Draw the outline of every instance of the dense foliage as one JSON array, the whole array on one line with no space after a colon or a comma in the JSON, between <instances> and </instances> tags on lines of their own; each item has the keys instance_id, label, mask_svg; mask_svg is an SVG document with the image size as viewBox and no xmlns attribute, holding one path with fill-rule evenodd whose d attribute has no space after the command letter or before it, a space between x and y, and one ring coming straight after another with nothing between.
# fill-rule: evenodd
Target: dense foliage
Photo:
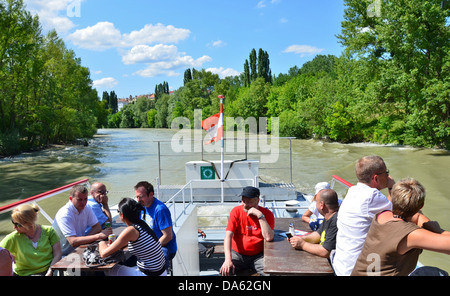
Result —
<instances>
[{"instance_id":1,"label":"dense foliage","mask_svg":"<svg viewBox=\"0 0 450 296\"><path fill-rule=\"evenodd\" d=\"M343 142L371 142L409 145L421 147L435 147L450 148L450 72L450 49L449 10L448 3L440 0L345 0L346 7L341 35L337 36L346 49L340 57L320 55L300 67L294 66L285 74L271 75L269 56L266 51L252 49L244 64L243 73L239 76L219 79L218 75L201 70L187 69L184 76L184 85L172 95L163 95L158 101L146 103L150 108L145 122L143 102L128 106L123 112L121 126L134 127L170 127L171 120L180 116L187 117L193 122L194 109L202 109L203 119L219 111L218 93L225 95L225 116L236 117L279 117L280 135L302 138L318 137ZM134 113L140 120L126 119ZM135 125L123 124L125 120Z\"/></svg>"},{"instance_id":2,"label":"dense foliage","mask_svg":"<svg viewBox=\"0 0 450 296\"><path fill-rule=\"evenodd\" d=\"M81 66L81 61L75 55L73 51L66 48L64 43L53 30L43 37L38 18L26 11L21 0L1 0L0 5L0 156L5 156L40 147L53 143L67 143L79 138L86 138L91 137L96 133L97 113L102 111L96 90L92 88L92 83L88 69Z\"/></svg>"}]
</instances>

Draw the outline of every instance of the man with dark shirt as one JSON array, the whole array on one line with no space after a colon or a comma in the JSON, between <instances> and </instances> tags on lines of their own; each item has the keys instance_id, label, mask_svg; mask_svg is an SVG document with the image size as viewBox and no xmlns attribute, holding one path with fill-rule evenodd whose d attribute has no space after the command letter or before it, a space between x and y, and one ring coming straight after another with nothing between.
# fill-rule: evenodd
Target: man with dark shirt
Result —
<instances>
[{"instance_id":1,"label":"man with dark shirt","mask_svg":"<svg viewBox=\"0 0 450 296\"><path fill-rule=\"evenodd\" d=\"M324 221L321 225L318 230L302 237L296 236L289 239L292 246L297 249L302 250L321 257L329 258L331 252L336 246L337 222L337 212L339 208L338 197L335 191L331 189L325 189L318 192L317 204L317 208L320 214L324 216Z\"/></svg>"}]
</instances>

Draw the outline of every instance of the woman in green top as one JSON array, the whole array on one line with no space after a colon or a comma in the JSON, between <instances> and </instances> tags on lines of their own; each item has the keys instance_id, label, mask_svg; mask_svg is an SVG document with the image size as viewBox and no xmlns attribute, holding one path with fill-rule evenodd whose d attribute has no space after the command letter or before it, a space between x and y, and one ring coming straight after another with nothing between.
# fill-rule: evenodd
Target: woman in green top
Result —
<instances>
[{"instance_id":1,"label":"woman in green top","mask_svg":"<svg viewBox=\"0 0 450 296\"><path fill-rule=\"evenodd\" d=\"M14 273L20 276L37 275L53 275L50 266L60 260L62 255L58 236L55 231L51 226L47 226L36 224L37 216L39 208L35 205L24 204L14 209L11 216L13 225L15 230L4 238L0 243L0 246L8 250L15 258Z\"/></svg>"}]
</instances>

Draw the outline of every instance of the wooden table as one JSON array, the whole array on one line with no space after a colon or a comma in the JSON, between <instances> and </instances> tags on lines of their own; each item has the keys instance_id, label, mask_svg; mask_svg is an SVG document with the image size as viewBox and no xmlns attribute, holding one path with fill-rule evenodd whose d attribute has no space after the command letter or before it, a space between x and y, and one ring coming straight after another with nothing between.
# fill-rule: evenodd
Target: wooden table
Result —
<instances>
[{"instance_id":1,"label":"wooden table","mask_svg":"<svg viewBox=\"0 0 450 296\"><path fill-rule=\"evenodd\" d=\"M296 229L304 231L311 231L308 224L304 222L299 218L275 218L275 236L273 242L264 242L264 272L271 275L326 276L333 275L333 271L328 259L317 256L304 251L294 249L284 236L279 235L288 231L289 227L289 223L293 222Z\"/></svg>"},{"instance_id":2,"label":"wooden table","mask_svg":"<svg viewBox=\"0 0 450 296\"><path fill-rule=\"evenodd\" d=\"M64 257L59 261L50 267L54 270L62 271L66 271L70 274L77 275L82 275L82 273L91 272L104 272L109 270L113 268L118 262L110 263L106 265L95 267L87 267L83 259L83 253L87 246L88 245L82 245L77 247L73 252ZM112 225L113 232L117 237L127 226L122 222L118 221L114 221Z\"/></svg>"}]
</instances>

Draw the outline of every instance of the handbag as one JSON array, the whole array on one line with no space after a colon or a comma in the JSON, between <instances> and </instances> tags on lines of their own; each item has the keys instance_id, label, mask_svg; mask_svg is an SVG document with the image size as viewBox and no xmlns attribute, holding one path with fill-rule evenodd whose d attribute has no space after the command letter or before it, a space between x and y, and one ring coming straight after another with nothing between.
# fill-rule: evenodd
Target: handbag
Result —
<instances>
[{"instance_id":1,"label":"handbag","mask_svg":"<svg viewBox=\"0 0 450 296\"><path fill-rule=\"evenodd\" d=\"M125 257L123 250L119 250L113 254L105 258L101 258L98 248L98 244L97 242L95 243L89 244L83 252L83 259L84 261L86 266L90 268L93 268L106 265L110 263L120 262L124 261Z\"/></svg>"}]
</instances>

